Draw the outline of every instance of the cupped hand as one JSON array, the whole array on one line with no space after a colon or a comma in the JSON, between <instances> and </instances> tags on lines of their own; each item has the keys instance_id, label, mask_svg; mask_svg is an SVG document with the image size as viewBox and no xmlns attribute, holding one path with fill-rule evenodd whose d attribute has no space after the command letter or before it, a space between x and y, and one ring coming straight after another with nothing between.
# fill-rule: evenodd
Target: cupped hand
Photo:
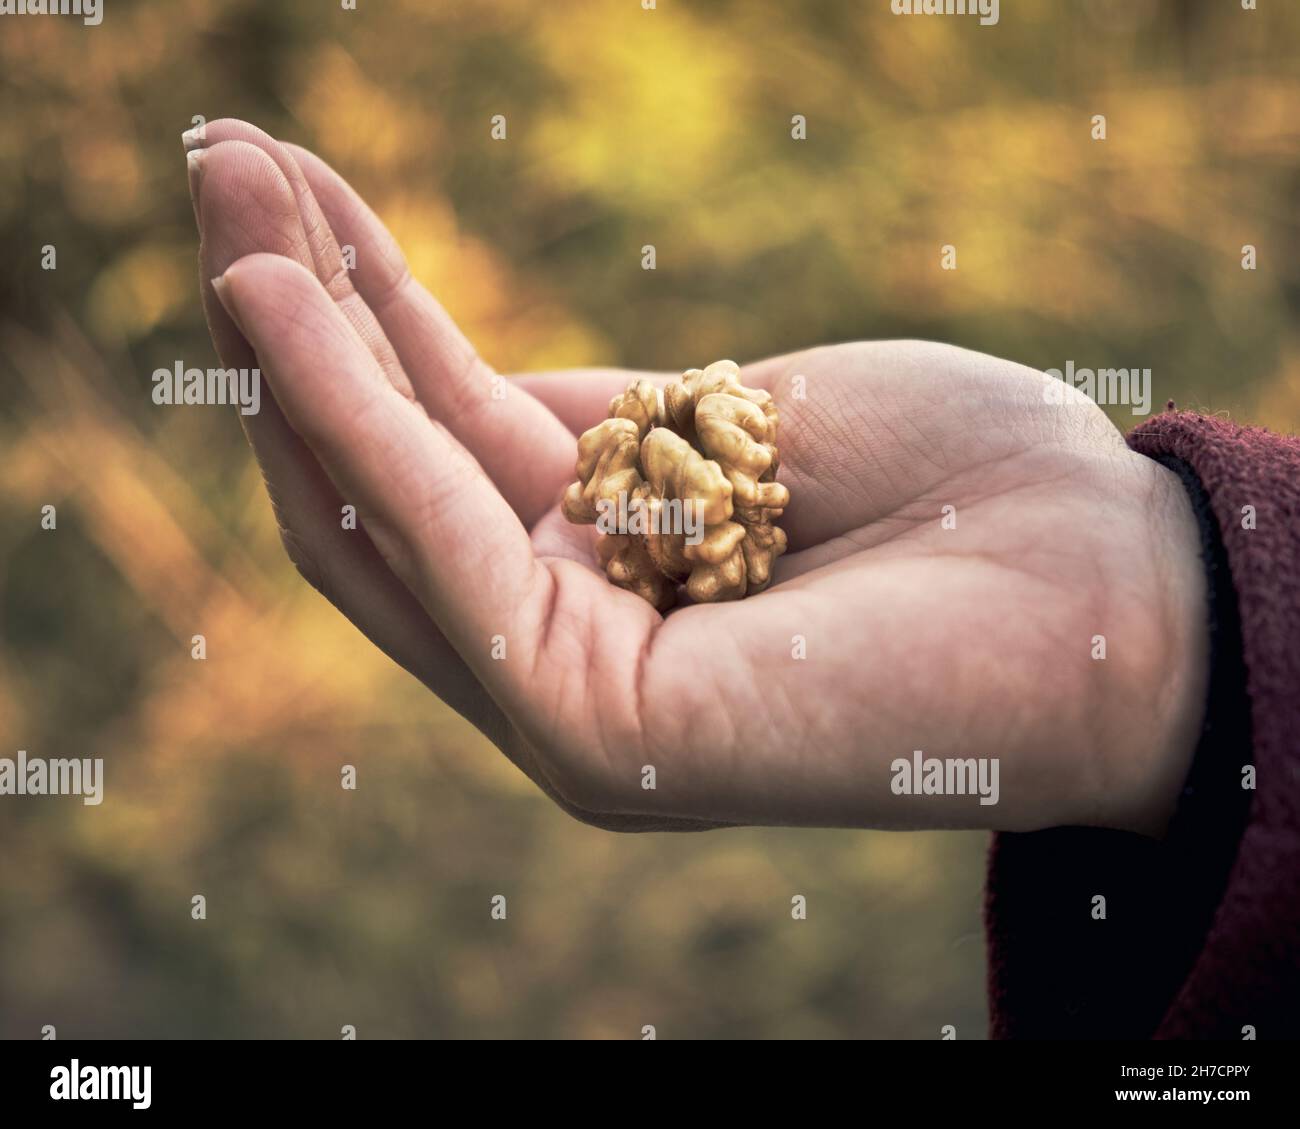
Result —
<instances>
[{"instance_id":1,"label":"cupped hand","mask_svg":"<svg viewBox=\"0 0 1300 1129\"><path fill-rule=\"evenodd\" d=\"M564 522L557 500L574 475L576 435L604 417L609 399L639 373L607 369L501 378L481 359L439 304L411 276L394 241L358 196L318 158L238 121L219 121L188 137L205 306L215 345L227 367L260 367L272 394L246 423L293 562L367 636L477 726L569 813L611 829L692 829L731 824L1030 829L1063 824L1113 826L1158 835L1168 820L1195 745L1205 688L1204 590L1196 525L1180 482L1160 465L1134 453L1095 405L1045 394L1052 378L1016 364L945 345L902 341L832 345L743 366L741 381L772 393L780 411L781 474L793 497L782 521L790 542L768 591L740 602L680 607L666 616L607 582L594 557L593 530ZM967 795L897 794L893 764L920 749L927 758L997 759L998 803ZM343 529L341 508L355 504L362 528ZM355 247L356 269L344 268L339 246ZM718 358L682 357L683 369Z\"/></svg>"}]
</instances>

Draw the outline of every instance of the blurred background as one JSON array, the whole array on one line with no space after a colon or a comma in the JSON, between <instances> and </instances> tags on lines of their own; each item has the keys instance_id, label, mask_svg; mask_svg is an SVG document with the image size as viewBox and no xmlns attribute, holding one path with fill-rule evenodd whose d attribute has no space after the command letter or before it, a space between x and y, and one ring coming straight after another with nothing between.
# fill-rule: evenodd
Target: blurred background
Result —
<instances>
[{"instance_id":1,"label":"blurred background","mask_svg":"<svg viewBox=\"0 0 1300 1129\"><path fill-rule=\"evenodd\" d=\"M180 137L194 117L238 116L317 150L366 196L404 246L413 267L501 371L611 364L672 370L861 337L922 336L951 341L1037 366L1150 366L1156 410L1167 399L1281 429L1300 429L1296 207L1300 145L1300 5L1212 0L1003 0L1000 22L891 15L888 2L568 2L310 2L105 0L101 27L68 18L0 16L0 757L104 757L106 801L0 798L0 1035L236 1037L433 1036L639 1036L834 1037L983 1037L985 1016L980 908L986 836L754 830L622 838L569 821L476 734L364 641L288 565L234 412L154 407L149 376L156 367L215 364L198 305L193 224ZM358 766L359 791L340 789L340 765ZM958 271L938 269L943 243L958 247ZM494 894L509 898L508 921L489 919ZM791 921L792 895L808 897L808 921ZM192 634L207 636L207 661L190 659ZM791 115L807 116L807 141L791 140ZM490 139L492 115L507 116L508 140ZM1240 269L1245 243L1258 247L1258 271ZM57 506L57 532L39 528L45 504ZM194 893L208 899L207 921L189 916ZM1107 115L1107 140L1092 140L1092 115ZM657 270L640 269L644 244L657 247ZM56 247L57 270L41 270L43 246Z\"/></svg>"}]
</instances>

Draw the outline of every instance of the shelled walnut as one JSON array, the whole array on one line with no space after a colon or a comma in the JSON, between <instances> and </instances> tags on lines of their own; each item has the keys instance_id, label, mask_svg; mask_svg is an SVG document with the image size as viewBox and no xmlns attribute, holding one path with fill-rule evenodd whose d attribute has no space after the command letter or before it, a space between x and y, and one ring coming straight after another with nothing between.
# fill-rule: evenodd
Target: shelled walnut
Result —
<instances>
[{"instance_id":1,"label":"shelled walnut","mask_svg":"<svg viewBox=\"0 0 1300 1129\"><path fill-rule=\"evenodd\" d=\"M663 612L674 605L680 584L697 603L730 600L761 592L770 582L773 562L786 548L785 534L775 523L789 503L789 490L775 480L779 462L777 440L778 412L769 392L743 387L736 363L724 360L687 373L660 393L650 381L636 380L610 402L609 416L580 437L576 481L567 489L561 507L568 521L599 526L598 555L611 582L637 594Z\"/></svg>"}]
</instances>

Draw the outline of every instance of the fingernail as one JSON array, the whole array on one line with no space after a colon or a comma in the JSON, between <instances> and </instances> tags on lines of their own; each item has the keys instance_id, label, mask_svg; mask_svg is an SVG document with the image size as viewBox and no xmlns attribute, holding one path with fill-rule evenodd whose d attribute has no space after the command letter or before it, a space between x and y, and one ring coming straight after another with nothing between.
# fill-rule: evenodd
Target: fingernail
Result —
<instances>
[{"instance_id":1,"label":"fingernail","mask_svg":"<svg viewBox=\"0 0 1300 1129\"><path fill-rule=\"evenodd\" d=\"M238 327L242 330L231 288L224 274L215 277L210 280L213 290L225 310Z\"/></svg>"},{"instance_id":2,"label":"fingernail","mask_svg":"<svg viewBox=\"0 0 1300 1129\"><path fill-rule=\"evenodd\" d=\"M181 136L184 148L188 152L202 147L204 143L204 139L202 131L199 127L195 127L183 132Z\"/></svg>"},{"instance_id":3,"label":"fingernail","mask_svg":"<svg viewBox=\"0 0 1300 1129\"><path fill-rule=\"evenodd\" d=\"M188 151L186 159L189 186L197 225L201 228L201 221L199 204L202 174L202 164L206 154L202 148Z\"/></svg>"}]
</instances>

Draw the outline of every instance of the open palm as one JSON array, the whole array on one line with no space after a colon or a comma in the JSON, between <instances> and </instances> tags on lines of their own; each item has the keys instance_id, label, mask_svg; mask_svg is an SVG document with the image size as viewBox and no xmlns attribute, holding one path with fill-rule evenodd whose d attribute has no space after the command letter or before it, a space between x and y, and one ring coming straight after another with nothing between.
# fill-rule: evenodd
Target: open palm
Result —
<instances>
[{"instance_id":1,"label":"open palm","mask_svg":"<svg viewBox=\"0 0 1300 1129\"><path fill-rule=\"evenodd\" d=\"M793 496L782 522L791 545L766 593L740 602L682 607L665 617L607 582L594 560L593 530L564 522L557 498L574 476L576 434L603 418L610 397L640 373L603 370L498 378L408 272L392 239L346 183L307 151L280 144L243 122L218 121L190 139L202 249L205 307L224 364L263 369L275 398L246 421L293 561L372 640L478 726L567 811L618 829L697 828L735 823L1029 828L1077 822L1158 831L1189 757L1203 682L1196 530L1181 486L1167 470L1133 453L1094 405L1048 403L1043 373L948 346L895 341L825 347L745 366L742 382L772 392L780 412L781 476ZM998 758L1000 802L981 807L972 796L894 795L889 765L919 749L934 757ZM364 529L341 528L343 504L355 504ZM339 244L356 247L356 270L343 269Z\"/></svg>"}]
</instances>

